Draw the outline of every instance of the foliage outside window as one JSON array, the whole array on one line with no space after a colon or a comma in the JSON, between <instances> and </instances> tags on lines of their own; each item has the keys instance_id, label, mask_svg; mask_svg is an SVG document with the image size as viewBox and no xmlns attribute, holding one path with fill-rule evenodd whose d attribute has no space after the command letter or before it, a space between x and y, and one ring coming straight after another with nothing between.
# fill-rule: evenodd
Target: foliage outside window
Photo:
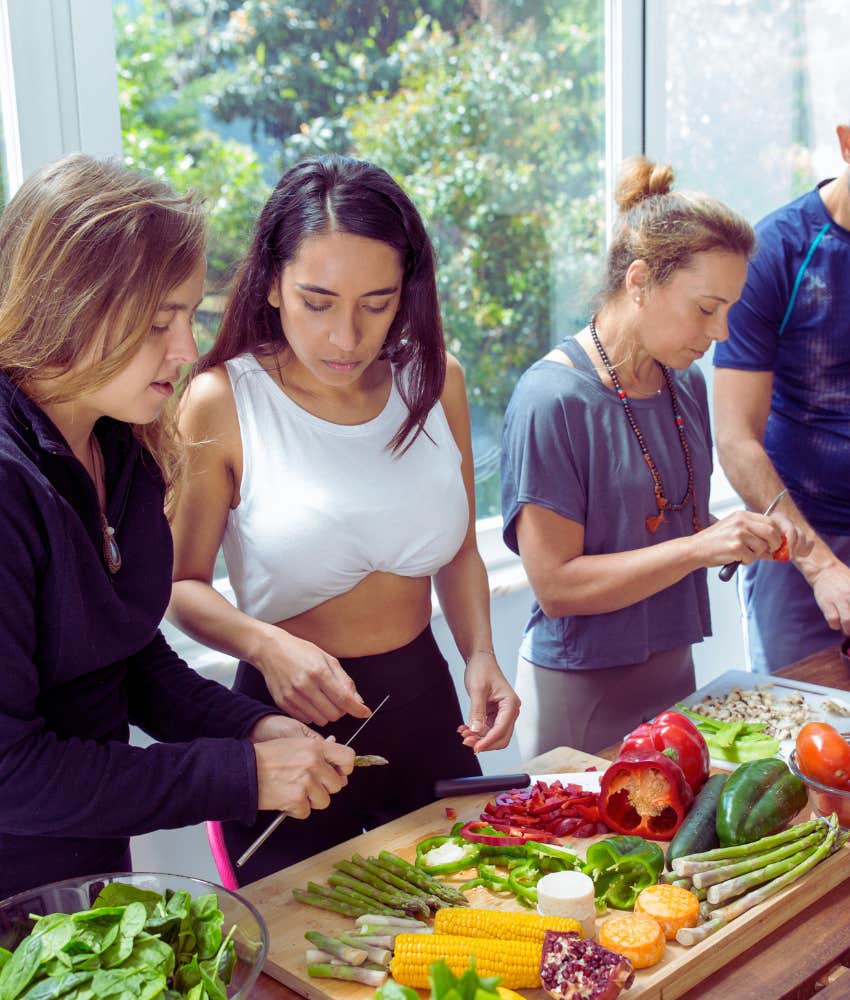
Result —
<instances>
[{"instance_id":1,"label":"foliage outside window","mask_svg":"<svg viewBox=\"0 0 850 1000\"><path fill-rule=\"evenodd\" d=\"M210 294L203 317L202 348L210 342L228 270L247 243L250 226L280 172L304 156L334 151L370 159L387 169L406 188L424 215L438 252L440 292L447 342L464 366L472 412L479 517L498 513L498 457L502 413L519 374L555 342L584 325L604 238L603 1L464 0L273 3L263 0L139 0L115 7L125 156L129 164L164 175L178 189L196 186L208 196L211 210Z\"/></svg>"}]
</instances>

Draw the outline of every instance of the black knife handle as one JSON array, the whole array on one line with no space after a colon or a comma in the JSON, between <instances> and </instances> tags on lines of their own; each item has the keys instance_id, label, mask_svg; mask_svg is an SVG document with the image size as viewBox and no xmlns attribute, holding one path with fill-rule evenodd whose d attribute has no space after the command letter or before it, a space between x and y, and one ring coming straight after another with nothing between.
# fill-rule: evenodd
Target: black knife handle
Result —
<instances>
[{"instance_id":1,"label":"black knife handle","mask_svg":"<svg viewBox=\"0 0 850 1000\"><path fill-rule=\"evenodd\" d=\"M485 775L436 780L434 787L435 798L443 798L458 795L479 794L516 788L527 788L531 782L530 775L526 773L516 773L512 774Z\"/></svg>"},{"instance_id":2,"label":"black knife handle","mask_svg":"<svg viewBox=\"0 0 850 1000\"><path fill-rule=\"evenodd\" d=\"M721 581L726 582L730 580L734 575L736 571L741 564L740 561L735 561L723 565L720 570L719 577Z\"/></svg>"}]
</instances>

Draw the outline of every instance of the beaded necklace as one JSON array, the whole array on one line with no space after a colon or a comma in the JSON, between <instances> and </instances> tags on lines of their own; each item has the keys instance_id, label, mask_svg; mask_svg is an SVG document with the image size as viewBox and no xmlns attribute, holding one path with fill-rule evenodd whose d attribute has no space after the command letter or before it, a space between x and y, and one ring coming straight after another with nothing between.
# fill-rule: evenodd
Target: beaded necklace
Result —
<instances>
[{"instance_id":1,"label":"beaded necklace","mask_svg":"<svg viewBox=\"0 0 850 1000\"><path fill-rule=\"evenodd\" d=\"M692 523L695 532L699 532L701 528L696 502L693 465L684 429L684 419L681 414L674 385L668 367L659 363L670 396L674 419L682 449L688 477L687 489L680 503L671 503L665 495L661 475L650 453L636 419L627 395L620 382L616 372L601 344L595 324L595 317L590 318L589 328L595 347L610 377L649 470L653 484L657 513L646 517L645 521L648 532L655 533L665 518L665 512L676 512L682 510L690 503L692 507Z\"/></svg>"}]
</instances>

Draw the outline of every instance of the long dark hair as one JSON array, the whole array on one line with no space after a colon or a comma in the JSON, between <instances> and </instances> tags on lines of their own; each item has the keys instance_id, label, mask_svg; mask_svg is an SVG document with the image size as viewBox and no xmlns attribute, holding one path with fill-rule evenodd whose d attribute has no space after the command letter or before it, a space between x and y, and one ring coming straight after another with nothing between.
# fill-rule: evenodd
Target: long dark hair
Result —
<instances>
[{"instance_id":1,"label":"long dark hair","mask_svg":"<svg viewBox=\"0 0 850 1000\"><path fill-rule=\"evenodd\" d=\"M420 215L408 196L386 171L370 163L336 155L307 159L285 172L259 216L249 251L238 268L216 340L210 351L196 364L196 374L247 352L276 350L287 343L278 312L266 299L273 282L297 254L304 238L337 231L381 241L399 252L403 266L403 285L399 308L388 333L381 356L406 369L398 388L410 412L389 445L396 452L412 433L408 448L423 427L428 414L441 396L445 378L445 346L437 296L434 250Z\"/></svg>"}]
</instances>

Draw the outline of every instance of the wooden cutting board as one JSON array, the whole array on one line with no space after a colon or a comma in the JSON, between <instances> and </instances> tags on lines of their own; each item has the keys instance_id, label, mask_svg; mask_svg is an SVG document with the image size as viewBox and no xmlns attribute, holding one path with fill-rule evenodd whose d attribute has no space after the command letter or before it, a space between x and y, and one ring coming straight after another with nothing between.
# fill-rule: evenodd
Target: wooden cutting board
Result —
<instances>
[{"instance_id":1,"label":"wooden cutting board","mask_svg":"<svg viewBox=\"0 0 850 1000\"><path fill-rule=\"evenodd\" d=\"M267 923L271 942L264 972L310 1000L371 1000L374 990L365 986L327 979L311 979L306 972L304 932L312 929L334 936L353 926L353 919L296 902L290 893L293 887L305 887L308 881L324 883L335 861L355 854L374 855L386 849L413 861L416 843L427 836L447 834L452 822L446 818L446 806L455 808L458 821L476 820L489 796L468 796L441 800L272 875L240 891L259 908ZM672 1000L679 997L850 876L850 843L802 879L690 949L669 941L662 961L651 969L637 971L633 987L624 996L631 1000ZM577 772L593 767L602 772L610 762L569 748L558 748L531 761L525 769L532 773ZM501 899L480 886L468 893L472 907L524 911L513 899ZM549 1000L543 990L521 991L531 1000ZM583 855L590 840L574 841L576 853Z\"/></svg>"}]
</instances>

